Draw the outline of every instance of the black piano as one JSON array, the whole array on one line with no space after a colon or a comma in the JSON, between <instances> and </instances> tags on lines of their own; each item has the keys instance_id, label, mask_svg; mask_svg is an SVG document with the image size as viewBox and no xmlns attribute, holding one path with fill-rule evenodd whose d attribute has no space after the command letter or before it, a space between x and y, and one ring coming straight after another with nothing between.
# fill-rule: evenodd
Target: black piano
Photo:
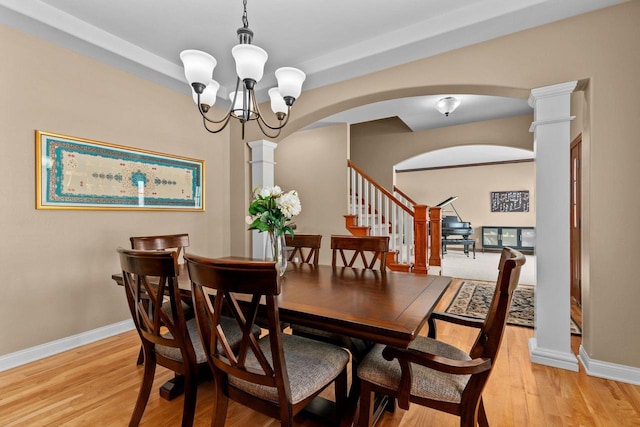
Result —
<instances>
[{"instance_id":1,"label":"black piano","mask_svg":"<svg viewBox=\"0 0 640 427\"><path fill-rule=\"evenodd\" d=\"M474 231L470 222L461 221L459 215L452 203L453 201L457 199L457 196L452 196L436 206L442 207L450 204L456 214L456 215L443 216L442 220L441 231L442 254L447 254L447 245L462 245L464 248L464 252L467 257L469 256L469 248L472 248L473 253L473 257L475 260L475 239L470 238Z\"/></svg>"}]
</instances>

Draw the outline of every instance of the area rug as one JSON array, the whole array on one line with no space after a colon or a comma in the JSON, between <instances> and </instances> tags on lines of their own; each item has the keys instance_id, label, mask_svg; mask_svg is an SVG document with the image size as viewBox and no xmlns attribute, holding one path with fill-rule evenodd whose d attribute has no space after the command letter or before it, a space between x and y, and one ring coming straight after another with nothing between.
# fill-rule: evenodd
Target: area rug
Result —
<instances>
[{"instance_id":1,"label":"area rug","mask_svg":"<svg viewBox=\"0 0 640 427\"><path fill-rule=\"evenodd\" d=\"M495 290L495 284L474 282L463 282L456 295L445 312L464 316L481 319L485 318ZM526 285L519 285L514 292L507 320L507 324L534 328L534 293L535 287ZM573 319L571 319L571 333L574 335L581 335L581 330Z\"/></svg>"}]
</instances>

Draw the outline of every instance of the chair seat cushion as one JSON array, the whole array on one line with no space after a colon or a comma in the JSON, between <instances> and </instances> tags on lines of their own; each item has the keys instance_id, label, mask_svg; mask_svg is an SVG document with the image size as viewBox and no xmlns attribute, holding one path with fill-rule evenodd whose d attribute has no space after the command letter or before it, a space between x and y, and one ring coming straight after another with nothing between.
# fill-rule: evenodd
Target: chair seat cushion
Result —
<instances>
[{"instance_id":1,"label":"chair seat cushion","mask_svg":"<svg viewBox=\"0 0 640 427\"><path fill-rule=\"evenodd\" d=\"M196 358L196 364L204 363L207 361L206 356L198 331L197 325L195 319L191 319L186 322L187 328L191 342L192 342ZM160 345L155 345L155 351L156 353L169 359L178 361L182 361L181 353L179 348ZM172 334L168 332L162 335L167 338L172 338Z\"/></svg>"},{"instance_id":2,"label":"chair seat cushion","mask_svg":"<svg viewBox=\"0 0 640 427\"><path fill-rule=\"evenodd\" d=\"M333 381L345 367L349 360L349 354L342 348L329 344L305 338L286 334L282 335L284 357L290 384L292 399L294 405L317 392ZM258 397L275 403L279 403L278 392L276 388L252 383L230 376L228 381L232 386ZM267 357L272 362L269 337L265 336L258 342ZM251 352L247 358L246 366L261 370L259 363Z\"/></svg>"},{"instance_id":3,"label":"chair seat cushion","mask_svg":"<svg viewBox=\"0 0 640 427\"><path fill-rule=\"evenodd\" d=\"M418 365L413 363L412 368L413 376L411 390L411 395L445 402L460 403L462 393L471 375L456 375L445 373ZM366 356L358 369L358 377L367 382L393 390L398 390L401 376L400 364L396 358L388 362L382 355L385 346L377 344ZM451 345L426 337L419 336L411 343L410 348L448 358L462 361L471 360L467 353Z\"/></svg>"},{"instance_id":4,"label":"chair seat cushion","mask_svg":"<svg viewBox=\"0 0 640 427\"><path fill-rule=\"evenodd\" d=\"M300 336L336 345L347 349L357 361L362 360L368 351L373 347L373 343L360 339L346 336L311 327L293 324L291 328L293 335Z\"/></svg>"},{"instance_id":5,"label":"chair seat cushion","mask_svg":"<svg viewBox=\"0 0 640 427\"><path fill-rule=\"evenodd\" d=\"M207 363L206 354L198 331L197 324L195 319L189 319L186 323L190 339L193 345L196 357L196 363ZM230 317L221 316L220 323L224 331L231 346L236 347L240 342L242 338L242 333L236 321ZM182 360L181 354L179 348L157 345L155 350L158 354L170 359L180 361ZM259 327L254 325L253 331L254 335L259 336L261 331ZM170 332L162 335L171 338ZM222 347L218 344L218 350L222 352Z\"/></svg>"}]
</instances>

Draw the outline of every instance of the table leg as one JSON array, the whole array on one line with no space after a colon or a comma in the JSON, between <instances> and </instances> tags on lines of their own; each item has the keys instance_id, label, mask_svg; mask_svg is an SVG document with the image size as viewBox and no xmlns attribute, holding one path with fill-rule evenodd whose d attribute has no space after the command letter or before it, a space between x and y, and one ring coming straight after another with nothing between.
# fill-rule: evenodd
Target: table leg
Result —
<instances>
[{"instance_id":1,"label":"table leg","mask_svg":"<svg viewBox=\"0 0 640 427\"><path fill-rule=\"evenodd\" d=\"M179 396L184 393L184 380L183 375L175 374L174 378L166 382L161 386L160 391L160 396L166 400L171 400Z\"/></svg>"}]
</instances>

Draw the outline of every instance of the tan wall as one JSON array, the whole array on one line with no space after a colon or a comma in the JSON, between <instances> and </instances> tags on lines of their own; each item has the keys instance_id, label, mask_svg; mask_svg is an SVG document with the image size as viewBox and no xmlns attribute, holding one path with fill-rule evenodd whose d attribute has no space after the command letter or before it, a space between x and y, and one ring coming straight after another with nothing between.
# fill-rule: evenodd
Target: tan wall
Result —
<instances>
[{"instance_id":1,"label":"tan wall","mask_svg":"<svg viewBox=\"0 0 640 427\"><path fill-rule=\"evenodd\" d=\"M187 232L191 235L192 251L204 254L223 255L228 253L229 152L227 135L212 136L203 131L194 104L187 94L180 94L70 51L4 26L0 26L0 48L4 57L0 71L0 124L2 131L0 165L0 198L2 205L0 216L3 243L0 248L3 270L3 283L0 289L0 355L6 354L118 322L130 318L123 289L116 287L110 276L119 269L115 248L129 245L128 236ZM206 160L206 212L59 211L35 210L35 129Z\"/></svg>"},{"instance_id":2,"label":"tan wall","mask_svg":"<svg viewBox=\"0 0 640 427\"><path fill-rule=\"evenodd\" d=\"M481 226L535 226L535 162L530 162L442 169L396 173L396 185L418 203L433 206L451 196L460 196L453 204L462 221L471 222L478 249L482 247ZM490 195L491 191L514 191L516 190L528 190L531 202L529 212L491 212ZM442 215L456 215L455 211L449 206L443 208Z\"/></svg>"},{"instance_id":3,"label":"tan wall","mask_svg":"<svg viewBox=\"0 0 640 427\"><path fill-rule=\"evenodd\" d=\"M296 232L323 235L319 263L331 265L330 235L335 234L348 234L343 217L347 212L347 175L346 160L348 155L349 130L347 124L332 126L295 133L278 144L275 154L276 163L275 182L286 190L294 189L298 191L302 206L301 214L295 218Z\"/></svg>"},{"instance_id":4,"label":"tan wall","mask_svg":"<svg viewBox=\"0 0 640 427\"><path fill-rule=\"evenodd\" d=\"M392 120L384 120L351 126L351 161L386 188L391 189L393 184L393 166L402 161L424 153L449 147L471 145L494 145L533 150L533 137L529 130L532 120L532 115L524 115L514 117L439 128L412 133L405 125L399 126Z\"/></svg>"},{"instance_id":5,"label":"tan wall","mask_svg":"<svg viewBox=\"0 0 640 427\"><path fill-rule=\"evenodd\" d=\"M577 80L586 82L583 131L588 134L588 139L583 137L585 188L583 212L583 230L587 236L583 251L585 262L583 276L583 318L584 322L583 345L588 356L592 359L639 367L640 337L634 326L640 322L640 313L635 308L635 301L640 300L640 287L636 286L634 263L637 251L626 227L612 227L612 224L628 224L631 218L640 217L640 198L636 197L640 173L637 163L640 153L635 123L640 115L640 105L632 94L640 93L640 57L637 53L640 36L640 2L632 1L615 6L478 44L325 87L305 92L296 103L292 120L286 129L285 136L319 119L352 107L397 97L439 93L481 93L526 98L533 88ZM395 149L392 143L389 149L378 152L382 157L391 155ZM359 165L367 170L368 165Z\"/></svg>"}]
</instances>

